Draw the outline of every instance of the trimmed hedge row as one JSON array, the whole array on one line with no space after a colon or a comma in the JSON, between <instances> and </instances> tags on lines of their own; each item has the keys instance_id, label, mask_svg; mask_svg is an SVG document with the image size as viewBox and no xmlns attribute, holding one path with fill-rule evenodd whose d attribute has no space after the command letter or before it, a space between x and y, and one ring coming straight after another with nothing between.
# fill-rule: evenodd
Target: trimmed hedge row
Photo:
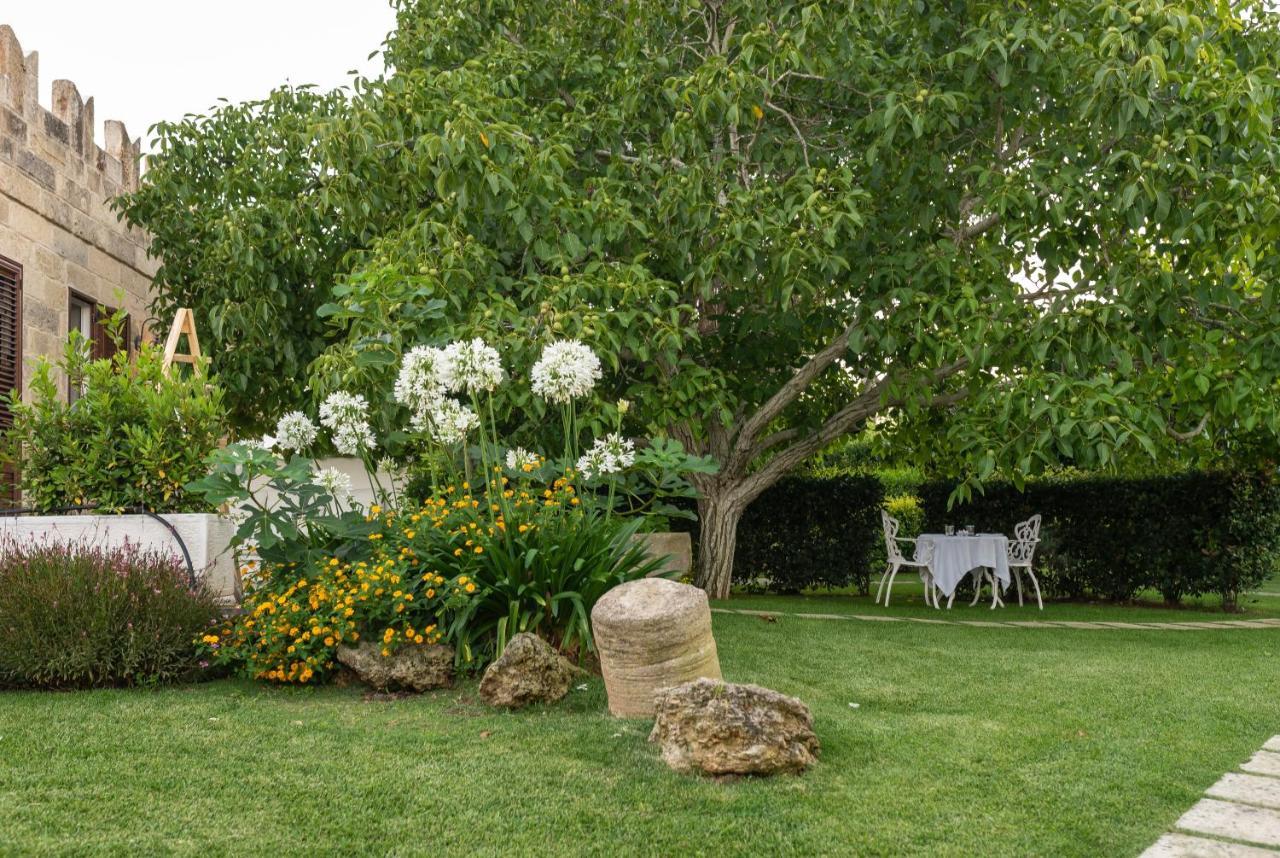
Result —
<instances>
[{"instance_id":1,"label":"trimmed hedge row","mask_svg":"<svg viewBox=\"0 0 1280 858\"><path fill-rule=\"evenodd\" d=\"M948 512L947 501L955 484L945 481L924 483L917 490L925 530L941 531L945 524L974 524L981 530L1012 534L1014 524L1040 512L1043 520L1035 568L1046 595L1125 601L1145 590L1158 590L1168 602L1207 593L1220 593L1227 607L1233 606L1240 593L1257 587L1273 572L1280 549L1280 484L1264 476L1197 472L1158 477L1064 476L1033 481L1021 492L1007 482L989 483L984 494ZM854 587L866 593L871 577L882 569L884 551L879 511L889 501L879 481L873 476L790 477L767 491L747 510L739 527L734 580L748 589L787 593L805 589ZM906 515L912 496L892 498L895 512L904 519L904 535L914 535L917 515Z\"/></svg>"},{"instance_id":2,"label":"trimmed hedge row","mask_svg":"<svg viewBox=\"0 0 1280 858\"><path fill-rule=\"evenodd\" d=\"M839 588L855 586L865 593L878 544L874 536L880 532L879 513L884 494L878 479L868 476L804 477L787 477L767 490L746 509L738 529L733 580L749 590L790 593L812 588ZM672 522L687 525L697 541L697 522Z\"/></svg>"},{"instance_id":3,"label":"trimmed hedge row","mask_svg":"<svg viewBox=\"0 0 1280 858\"><path fill-rule=\"evenodd\" d=\"M944 523L977 525L978 529L1011 534L1014 524L1037 512L1043 516L1035 567L1043 589L1057 596L1125 601L1145 590L1157 590L1170 603L1207 593L1220 593L1226 607L1233 607L1240 594L1261 584L1273 572L1280 547L1280 485L1268 477L1217 472L1195 472L1150 478L1060 477L1037 480L1020 492L1009 483L989 483L984 494L948 512L946 503L954 485L943 482L926 483L918 490L929 526L940 530Z\"/></svg>"}]
</instances>

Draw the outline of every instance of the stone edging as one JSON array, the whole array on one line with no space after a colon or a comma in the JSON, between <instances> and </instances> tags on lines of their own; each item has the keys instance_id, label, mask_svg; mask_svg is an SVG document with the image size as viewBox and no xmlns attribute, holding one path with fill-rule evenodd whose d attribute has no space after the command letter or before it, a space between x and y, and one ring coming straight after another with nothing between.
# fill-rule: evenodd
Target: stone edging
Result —
<instances>
[{"instance_id":1,"label":"stone edging","mask_svg":"<svg viewBox=\"0 0 1280 858\"><path fill-rule=\"evenodd\" d=\"M840 620L870 622L899 622L978 627L1019 628L1060 628L1100 630L1187 631L1208 630L1280 629L1280 618L1263 618L1251 620L1191 621L1179 622L1066 621L1032 620L968 620L880 615L809 613L723 608L716 607L711 610L716 613L763 617L785 617L820 620Z\"/></svg>"},{"instance_id":2,"label":"stone edging","mask_svg":"<svg viewBox=\"0 0 1280 858\"><path fill-rule=\"evenodd\" d=\"M1139 858L1277 858L1280 854L1280 736L1274 736L1236 772L1229 772L1206 791L1205 796L1181 817L1175 825L1178 830L1164 835Z\"/></svg>"}]
</instances>

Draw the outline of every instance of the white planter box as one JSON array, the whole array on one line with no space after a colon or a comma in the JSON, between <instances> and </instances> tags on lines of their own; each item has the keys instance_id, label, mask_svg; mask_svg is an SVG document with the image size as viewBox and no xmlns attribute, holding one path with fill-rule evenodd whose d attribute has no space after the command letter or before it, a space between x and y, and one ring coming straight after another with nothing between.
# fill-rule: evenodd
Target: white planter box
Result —
<instances>
[{"instance_id":1,"label":"white planter box","mask_svg":"<svg viewBox=\"0 0 1280 858\"><path fill-rule=\"evenodd\" d=\"M107 548L134 545L171 554L181 563L185 575L186 565L177 537L163 524L146 515L128 514L124 515L77 515L0 517L0 551L5 545L49 542L80 543ZM237 527L229 520L215 514L167 514L160 516L174 527L189 553L196 576L224 606L233 606L239 602L240 592L237 564L230 550L230 543Z\"/></svg>"}]
</instances>

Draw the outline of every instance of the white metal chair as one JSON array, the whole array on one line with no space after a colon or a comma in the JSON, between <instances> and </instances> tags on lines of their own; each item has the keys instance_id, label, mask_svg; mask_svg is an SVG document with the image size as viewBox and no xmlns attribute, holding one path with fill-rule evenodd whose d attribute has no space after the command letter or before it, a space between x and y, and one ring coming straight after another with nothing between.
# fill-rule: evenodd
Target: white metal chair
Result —
<instances>
[{"instance_id":1,"label":"white metal chair","mask_svg":"<svg viewBox=\"0 0 1280 858\"><path fill-rule=\"evenodd\" d=\"M1027 520L1016 524L1014 530L1014 539L1009 541L1008 560L1010 570L1014 575L1018 594L1019 606L1023 604L1021 573L1024 569L1034 587L1039 609L1043 611L1043 604L1038 581L1032 570L1032 563L1035 550L1038 543L1041 523L1041 514L1036 514Z\"/></svg>"},{"instance_id":2,"label":"white metal chair","mask_svg":"<svg viewBox=\"0 0 1280 858\"><path fill-rule=\"evenodd\" d=\"M926 542L924 556L918 558L905 556L899 543L916 544L916 539L897 537L901 523L882 510L882 517L888 564L877 589L876 604L880 603L882 591L884 598L883 605L888 606L892 587L898 571L905 566L917 568L925 589L925 599L927 604L935 608L939 607L936 589L929 566L931 543Z\"/></svg>"}]
</instances>

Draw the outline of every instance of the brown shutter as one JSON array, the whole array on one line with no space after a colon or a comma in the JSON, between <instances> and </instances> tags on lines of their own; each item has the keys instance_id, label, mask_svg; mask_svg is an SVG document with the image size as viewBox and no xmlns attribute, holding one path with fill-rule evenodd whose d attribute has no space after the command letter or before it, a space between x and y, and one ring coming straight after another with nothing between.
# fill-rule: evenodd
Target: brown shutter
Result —
<instances>
[{"instance_id":1,"label":"brown shutter","mask_svg":"<svg viewBox=\"0 0 1280 858\"><path fill-rule=\"evenodd\" d=\"M109 333L107 323L116 310L97 303L94 307L94 322L92 328L91 356L95 359L104 359L111 358L120 350ZM125 316L119 335L121 339L120 346L128 352L129 344L129 319Z\"/></svg>"},{"instance_id":2,"label":"brown shutter","mask_svg":"<svg viewBox=\"0 0 1280 858\"><path fill-rule=\"evenodd\" d=\"M0 257L0 433L8 430L12 425L13 416L7 402L9 392L21 388L22 351L21 346L22 318L21 306L22 288L22 267L4 257ZM7 508L17 505L16 473L12 465L4 465L0 473L0 506Z\"/></svg>"}]
</instances>

